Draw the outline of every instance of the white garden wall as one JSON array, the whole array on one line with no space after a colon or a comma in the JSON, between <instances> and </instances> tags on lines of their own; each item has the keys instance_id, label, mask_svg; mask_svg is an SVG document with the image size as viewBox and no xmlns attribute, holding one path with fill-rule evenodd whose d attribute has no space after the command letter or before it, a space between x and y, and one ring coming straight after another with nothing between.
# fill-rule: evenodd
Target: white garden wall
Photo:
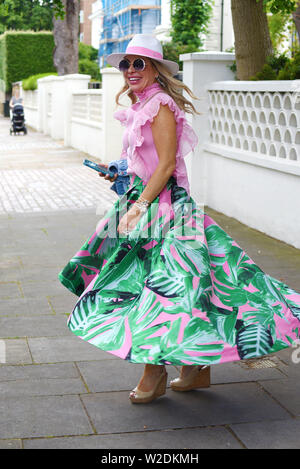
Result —
<instances>
[{"instance_id":1,"label":"white garden wall","mask_svg":"<svg viewBox=\"0 0 300 469\"><path fill-rule=\"evenodd\" d=\"M205 52L184 55L184 80L201 100L194 102L202 115L192 117L191 122L199 137L199 144L193 158L189 160L192 194L200 205L206 205L269 235L300 248L300 102L299 98L300 80L290 81L233 81L228 79L230 59L229 54L217 53L214 63ZM213 82L212 76L217 77L225 81Z\"/></svg>"}]
</instances>

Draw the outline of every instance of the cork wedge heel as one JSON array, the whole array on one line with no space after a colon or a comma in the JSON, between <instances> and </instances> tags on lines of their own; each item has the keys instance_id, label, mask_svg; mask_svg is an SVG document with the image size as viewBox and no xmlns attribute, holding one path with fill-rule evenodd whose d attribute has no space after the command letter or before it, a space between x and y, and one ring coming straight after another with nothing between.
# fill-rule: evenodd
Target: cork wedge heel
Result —
<instances>
[{"instance_id":1,"label":"cork wedge heel","mask_svg":"<svg viewBox=\"0 0 300 469\"><path fill-rule=\"evenodd\" d=\"M206 388L210 387L211 382L210 381L210 367L208 366L203 367L195 366L191 372L184 378L179 377L175 379L170 382L171 389L174 391L187 391L200 388Z\"/></svg>"}]
</instances>

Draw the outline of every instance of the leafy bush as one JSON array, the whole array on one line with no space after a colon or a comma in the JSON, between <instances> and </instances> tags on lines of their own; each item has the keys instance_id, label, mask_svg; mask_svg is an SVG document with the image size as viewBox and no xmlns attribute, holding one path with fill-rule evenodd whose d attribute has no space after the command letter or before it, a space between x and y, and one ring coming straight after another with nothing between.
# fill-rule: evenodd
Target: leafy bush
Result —
<instances>
[{"instance_id":1,"label":"leafy bush","mask_svg":"<svg viewBox=\"0 0 300 469\"><path fill-rule=\"evenodd\" d=\"M40 77L41 78L52 75L57 75L57 73L49 72L50 73L46 73L33 75L22 81L22 86L24 90L36 90L37 88L37 81Z\"/></svg>"},{"instance_id":2,"label":"leafy bush","mask_svg":"<svg viewBox=\"0 0 300 469\"><path fill-rule=\"evenodd\" d=\"M300 51L295 53L294 58L289 58L284 54L277 56L276 54L270 55L267 59L266 63L263 67L262 70L249 79L254 81L261 80L292 80L300 78Z\"/></svg>"},{"instance_id":3,"label":"leafy bush","mask_svg":"<svg viewBox=\"0 0 300 469\"><path fill-rule=\"evenodd\" d=\"M254 81L267 80L276 80L277 76L277 74L275 70L268 64L265 64L260 72L257 73L254 77L250 77L249 81L250 80Z\"/></svg>"},{"instance_id":4,"label":"leafy bush","mask_svg":"<svg viewBox=\"0 0 300 469\"><path fill-rule=\"evenodd\" d=\"M203 35L208 31L209 25L209 21L212 15L213 10L212 5L215 3L211 0L172 0L171 5L172 13L171 18L172 28L170 34L172 41L176 44L187 45L192 48L187 52L194 52L203 46Z\"/></svg>"},{"instance_id":5,"label":"leafy bush","mask_svg":"<svg viewBox=\"0 0 300 469\"><path fill-rule=\"evenodd\" d=\"M86 59L88 59L92 61L97 61L98 57L98 50L90 45L84 44L83 42L79 42L79 60Z\"/></svg>"},{"instance_id":6,"label":"leafy bush","mask_svg":"<svg viewBox=\"0 0 300 469\"><path fill-rule=\"evenodd\" d=\"M88 59L80 59L78 65L78 69L79 73L91 75L91 78L96 80L101 81L101 76L98 64Z\"/></svg>"},{"instance_id":7,"label":"leafy bush","mask_svg":"<svg viewBox=\"0 0 300 469\"><path fill-rule=\"evenodd\" d=\"M91 75L91 81L101 81L101 76L99 66L97 61L98 59L98 50L91 46L83 43L79 41L79 58L78 69L79 73Z\"/></svg>"},{"instance_id":8,"label":"leafy bush","mask_svg":"<svg viewBox=\"0 0 300 469\"><path fill-rule=\"evenodd\" d=\"M185 46L178 44L172 41L167 43L163 44L163 55L166 60L176 61L179 65L181 71L182 69L182 61L180 61L179 57L182 53L183 54L191 52L195 52L195 48L187 45Z\"/></svg>"},{"instance_id":9,"label":"leafy bush","mask_svg":"<svg viewBox=\"0 0 300 469\"><path fill-rule=\"evenodd\" d=\"M295 55L293 59L290 59L280 71L279 71L277 79L280 80L291 80L300 79L300 51L298 51Z\"/></svg>"}]
</instances>

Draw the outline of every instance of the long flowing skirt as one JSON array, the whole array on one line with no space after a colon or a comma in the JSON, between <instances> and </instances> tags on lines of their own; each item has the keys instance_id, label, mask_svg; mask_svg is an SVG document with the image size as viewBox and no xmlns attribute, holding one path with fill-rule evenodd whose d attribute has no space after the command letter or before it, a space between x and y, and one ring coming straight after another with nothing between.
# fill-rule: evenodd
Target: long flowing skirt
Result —
<instances>
[{"instance_id":1,"label":"long flowing skirt","mask_svg":"<svg viewBox=\"0 0 300 469\"><path fill-rule=\"evenodd\" d=\"M183 188L178 186L174 177L170 178L163 190L140 219L135 229L126 236L119 234L116 229L122 216L137 199L145 187L145 182L135 175L131 175L128 192L118 200L100 221L94 234L90 237L59 274L60 281L79 298L68 320L68 327L77 336L103 350L134 363L189 365L195 364L206 365L242 360L268 355L295 344L300 335L300 294L282 282L265 273L229 235L210 217L202 211Z\"/></svg>"}]
</instances>

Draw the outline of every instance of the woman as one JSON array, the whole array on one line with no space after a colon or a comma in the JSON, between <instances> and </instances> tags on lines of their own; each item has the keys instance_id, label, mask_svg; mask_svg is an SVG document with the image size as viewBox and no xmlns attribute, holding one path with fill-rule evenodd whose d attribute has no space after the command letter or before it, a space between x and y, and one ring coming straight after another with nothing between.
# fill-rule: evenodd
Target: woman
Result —
<instances>
[{"instance_id":1,"label":"woman","mask_svg":"<svg viewBox=\"0 0 300 469\"><path fill-rule=\"evenodd\" d=\"M263 272L237 243L211 218L198 208L189 194L189 186L184 158L196 145L197 137L186 121L184 112L196 112L194 107L180 92L184 90L193 97L192 92L183 84L172 77L179 71L177 64L163 59L161 44L153 36L137 35L130 42L124 54L111 54L106 61L122 71L126 84L116 98L117 103L121 94L127 92L132 101L132 107L116 111L115 116L126 127L123 140L122 158L127 158L130 184L126 194L118 200L98 225L97 230L58 275L62 283L80 297L69 319L68 325L75 334L98 347L133 363L145 363L144 373L137 386L129 395L131 403L147 403L165 393L167 380L166 364L181 365L180 377L171 382L171 388L177 392L210 386L210 365L214 364L263 356L287 347L300 336L300 294Z\"/></svg>"},{"instance_id":2,"label":"woman","mask_svg":"<svg viewBox=\"0 0 300 469\"><path fill-rule=\"evenodd\" d=\"M15 85L14 87L13 85L12 96L9 103L10 111L10 116L12 119L12 111L15 104L21 104L23 103L23 99L20 96L20 89L18 85Z\"/></svg>"}]
</instances>

